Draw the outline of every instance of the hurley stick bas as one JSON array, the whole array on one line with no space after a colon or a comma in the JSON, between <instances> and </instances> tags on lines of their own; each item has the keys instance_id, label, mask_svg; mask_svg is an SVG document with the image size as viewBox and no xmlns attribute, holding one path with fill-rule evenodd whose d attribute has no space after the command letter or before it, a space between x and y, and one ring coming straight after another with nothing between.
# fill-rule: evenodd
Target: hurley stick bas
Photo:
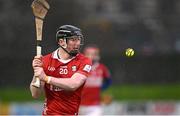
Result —
<instances>
[{"instance_id":1,"label":"hurley stick bas","mask_svg":"<svg viewBox=\"0 0 180 116\"><path fill-rule=\"evenodd\" d=\"M33 13L35 17L36 33L36 44L37 42L36 49L36 54L37 56L41 56L41 52L42 48L41 46L42 38L43 22L44 19L50 7L47 1L45 0L34 0L31 5L33 12ZM38 77L36 77L35 83L31 84L35 87L39 88L40 86L40 81Z\"/></svg>"}]
</instances>

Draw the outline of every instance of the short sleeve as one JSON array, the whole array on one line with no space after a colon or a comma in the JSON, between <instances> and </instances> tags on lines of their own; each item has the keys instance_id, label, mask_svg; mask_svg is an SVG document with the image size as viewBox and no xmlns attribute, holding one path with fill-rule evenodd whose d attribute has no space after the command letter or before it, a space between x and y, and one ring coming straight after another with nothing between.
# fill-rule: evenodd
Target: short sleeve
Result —
<instances>
[{"instance_id":1,"label":"short sleeve","mask_svg":"<svg viewBox=\"0 0 180 116\"><path fill-rule=\"evenodd\" d=\"M42 57L43 67L44 71L47 71L49 63L51 56L51 54L49 54L47 55Z\"/></svg>"},{"instance_id":2,"label":"short sleeve","mask_svg":"<svg viewBox=\"0 0 180 116\"><path fill-rule=\"evenodd\" d=\"M86 58L85 58L81 60L80 66L77 72L82 74L88 77L91 70L92 65L92 61L90 59Z\"/></svg>"},{"instance_id":3,"label":"short sleeve","mask_svg":"<svg viewBox=\"0 0 180 116\"><path fill-rule=\"evenodd\" d=\"M102 67L103 71L103 76L104 78L108 78L111 77L110 71L108 69L105 65L102 65L103 69Z\"/></svg>"}]
</instances>

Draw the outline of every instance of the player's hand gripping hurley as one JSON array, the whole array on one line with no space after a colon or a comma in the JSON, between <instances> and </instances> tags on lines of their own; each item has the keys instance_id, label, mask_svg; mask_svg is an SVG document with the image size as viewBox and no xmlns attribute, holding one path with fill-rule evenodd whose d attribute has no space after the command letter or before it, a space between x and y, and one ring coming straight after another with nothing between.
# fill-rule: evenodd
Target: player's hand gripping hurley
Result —
<instances>
[{"instance_id":1,"label":"player's hand gripping hurley","mask_svg":"<svg viewBox=\"0 0 180 116\"><path fill-rule=\"evenodd\" d=\"M31 8L32 6L33 13L35 17L36 33L37 46L36 47L36 55L40 57L41 55L41 47L42 35L43 21L50 7L48 3L47 4L46 0L34 0L32 3ZM40 86L40 80L37 76L36 79L35 83L31 84L35 87L39 88Z\"/></svg>"}]
</instances>

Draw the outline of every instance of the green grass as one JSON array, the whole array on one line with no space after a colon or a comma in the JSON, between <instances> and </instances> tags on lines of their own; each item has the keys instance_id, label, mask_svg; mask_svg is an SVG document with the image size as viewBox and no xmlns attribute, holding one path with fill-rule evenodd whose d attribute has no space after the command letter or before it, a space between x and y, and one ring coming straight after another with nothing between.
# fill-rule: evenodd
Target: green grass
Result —
<instances>
[{"instance_id":1,"label":"green grass","mask_svg":"<svg viewBox=\"0 0 180 116\"><path fill-rule=\"evenodd\" d=\"M107 91L103 92L103 94L108 94L112 95L115 100L123 101L128 100L180 100L180 84L177 84L173 85L128 85L114 86L110 87ZM30 101L34 100L31 96L30 90L29 89L17 88L0 88L0 102L9 102L18 101L16 102ZM37 100L43 100L43 97L41 97L41 98Z\"/></svg>"},{"instance_id":2,"label":"green grass","mask_svg":"<svg viewBox=\"0 0 180 116\"><path fill-rule=\"evenodd\" d=\"M19 102L30 101L34 100L31 96L30 90L29 89L19 88L0 88L0 102ZM42 96L41 98L37 99L38 100L42 100Z\"/></svg>"},{"instance_id":3,"label":"green grass","mask_svg":"<svg viewBox=\"0 0 180 116\"><path fill-rule=\"evenodd\" d=\"M175 84L177 85L131 85L117 86L113 86L111 87L106 91L102 94L108 94L112 95L114 99L119 100L180 100L180 84Z\"/></svg>"}]
</instances>

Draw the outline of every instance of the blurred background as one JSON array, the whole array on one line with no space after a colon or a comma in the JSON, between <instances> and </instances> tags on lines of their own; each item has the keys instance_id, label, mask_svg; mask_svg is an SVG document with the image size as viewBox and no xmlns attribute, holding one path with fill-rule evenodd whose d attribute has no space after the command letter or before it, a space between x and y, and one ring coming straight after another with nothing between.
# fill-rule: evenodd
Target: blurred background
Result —
<instances>
[{"instance_id":1,"label":"blurred background","mask_svg":"<svg viewBox=\"0 0 180 116\"><path fill-rule=\"evenodd\" d=\"M180 1L178 0L95 0L50 0L49 3L51 7L45 19L43 31L43 54L47 54L58 48L55 39L56 29L60 26L66 24L71 24L81 28L85 37L85 45L90 44L97 44L101 50L101 61L108 66L112 75L112 86L102 94L107 94L112 96L112 101L110 104L102 106L105 110L104 114L180 114L180 61L179 63L180 55ZM39 100L32 100L29 87L33 74L31 66L31 62L35 54L35 38L36 38L34 18L30 6L33 0L0 0L0 75L0 114L41 114L43 97ZM125 56L125 49L129 47L135 49L135 56L130 58Z\"/></svg>"}]
</instances>

